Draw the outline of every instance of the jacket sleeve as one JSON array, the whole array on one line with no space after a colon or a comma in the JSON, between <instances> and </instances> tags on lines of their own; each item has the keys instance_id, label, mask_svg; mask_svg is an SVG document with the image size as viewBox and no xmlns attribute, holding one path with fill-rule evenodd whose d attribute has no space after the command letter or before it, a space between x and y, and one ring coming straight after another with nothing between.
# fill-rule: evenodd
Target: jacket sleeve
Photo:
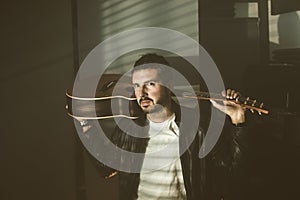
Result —
<instances>
[{"instance_id":1,"label":"jacket sleeve","mask_svg":"<svg viewBox=\"0 0 300 200\"><path fill-rule=\"evenodd\" d=\"M105 157L106 163L103 163L98 160L93 154L96 154L97 150L97 146L102 145L112 145L108 143L110 142L100 142L94 141L93 135L100 133L96 126L94 126L94 122L93 124L92 122L88 130L81 134L85 134L90 137L91 140L93 140L91 146L92 144L91 149L85 149L86 154L88 158L96 169L97 171L100 175L101 176L106 179L113 177L117 174L116 170L110 167L110 162L109 158L111 157L112 158L111 162L113 161L114 155L111 155L115 152L106 152ZM112 142L112 136L115 135L111 130L115 130L114 126L111 127L113 127L108 134L105 133L106 137ZM92 153L91 154L92 151L96 151ZM98 123L102 123L104 122L100 122Z\"/></svg>"},{"instance_id":2,"label":"jacket sleeve","mask_svg":"<svg viewBox=\"0 0 300 200\"><path fill-rule=\"evenodd\" d=\"M212 150L201 162L205 162L205 177L206 190L208 199L219 199L228 197L230 199L238 199L237 196L242 193L246 187L249 174L249 169L252 157L253 141L251 137L250 128L245 124L242 126L235 126L227 119L224 126L223 130L219 138L217 143Z\"/></svg>"},{"instance_id":3,"label":"jacket sleeve","mask_svg":"<svg viewBox=\"0 0 300 200\"><path fill-rule=\"evenodd\" d=\"M212 150L208 155L207 158L212 165L215 165L215 167L225 167L232 172L236 167L246 165L251 157L254 148L252 135L250 134L251 130L247 123L237 126L231 123L229 119L226 118L224 127L220 136L216 144Z\"/></svg>"}]
</instances>

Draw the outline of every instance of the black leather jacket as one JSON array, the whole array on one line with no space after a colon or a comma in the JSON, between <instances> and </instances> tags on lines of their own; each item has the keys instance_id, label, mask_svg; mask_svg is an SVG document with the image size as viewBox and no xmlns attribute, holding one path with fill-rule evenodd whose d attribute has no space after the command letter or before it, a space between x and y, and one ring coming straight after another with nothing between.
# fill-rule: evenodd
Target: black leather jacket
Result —
<instances>
[{"instance_id":1,"label":"black leather jacket","mask_svg":"<svg viewBox=\"0 0 300 200\"><path fill-rule=\"evenodd\" d=\"M193 141L186 150L182 150L181 161L185 186L188 200L197 200L195 199L206 200L235 199L234 196L236 183L236 171L241 171L239 168L244 165L244 152L247 152L247 127L237 127L228 122L225 127L217 143L211 152L204 159L199 159L199 150L203 139L205 135L205 130L199 126L199 122L188 121L184 123L180 120L180 110L175 107L176 122L180 129L180 147L184 146L187 138L193 137ZM127 133L135 132L134 128L125 125L129 124L127 118L119 121L123 128L121 129L117 127L111 139L115 145L124 150L137 153L145 153L148 142L148 138L137 138ZM118 171L119 181L119 197L123 200L130 200L137 199L137 194L139 183L139 173L129 173ZM115 155L114 161L119 160L121 165L130 165L138 171L142 167L142 162L133 157L124 159L121 155ZM140 118L136 123L141 126L147 125L145 118ZM112 169L105 169L105 176L107 177L115 171ZM145 136L147 135L147 128L144 133L138 133ZM197 133L190 133L190 130L197 130Z\"/></svg>"}]
</instances>

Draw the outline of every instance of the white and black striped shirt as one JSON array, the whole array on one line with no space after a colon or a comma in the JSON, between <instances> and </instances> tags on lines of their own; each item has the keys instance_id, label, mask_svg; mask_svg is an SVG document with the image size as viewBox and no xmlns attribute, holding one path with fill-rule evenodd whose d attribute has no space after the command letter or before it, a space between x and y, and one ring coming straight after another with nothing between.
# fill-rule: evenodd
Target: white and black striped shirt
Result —
<instances>
[{"instance_id":1,"label":"white and black striped shirt","mask_svg":"<svg viewBox=\"0 0 300 200\"><path fill-rule=\"evenodd\" d=\"M138 190L138 200L143 200L166 199L164 200L176 199L177 200L186 199L186 194L182 172L179 151L179 130L177 125L175 122L175 114L168 120L164 122L160 123L149 122L150 126L149 132L150 138L147 148L140 176L140 182Z\"/></svg>"}]
</instances>

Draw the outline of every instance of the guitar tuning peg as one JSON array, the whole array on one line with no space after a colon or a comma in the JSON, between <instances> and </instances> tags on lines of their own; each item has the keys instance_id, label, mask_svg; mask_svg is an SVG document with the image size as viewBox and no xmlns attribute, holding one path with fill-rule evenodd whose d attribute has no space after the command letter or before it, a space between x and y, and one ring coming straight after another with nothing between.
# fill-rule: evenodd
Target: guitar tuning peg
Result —
<instances>
[{"instance_id":1,"label":"guitar tuning peg","mask_svg":"<svg viewBox=\"0 0 300 200\"><path fill-rule=\"evenodd\" d=\"M253 113L254 113L254 110L252 109L249 110Z\"/></svg>"},{"instance_id":2,"label":"guitar tuning peg","mask_svg":"<svg viewBox=\"0 0 300 200\"><path fill-rule=\"evenodd\" d=\"M260 115L262 115L262 113L260 112L257 113Z\"/></svg>"},{"instance_id":3,"label":"guitar tuning peg","mask_svg":"<svg viewBox=\"0 0 300 200\"><path fill-rule=\"evenodd\" d=\"M258 100L253 100L252 106L255 106L255 104L257 101Z\"/></svg>"},{"instance_id":4,"label":"guitar tuning peg","mask_svg":"<svg viewBox=\"0 0 300 200\"><path fill-rule=\"evenodd\" d=\"M264 104L262 102L259 107L262 108Z\"/></svg>"},{"instance_id":5,"label":"guitar tuning peg","mask_svg":"<svg viewBox=\"0 0 300 200\"><path fill-rule=\"evenodd\" d=\"M248 96L244 102L245 106L246 105L250 98Z\"/></svg>"}]
</instances>

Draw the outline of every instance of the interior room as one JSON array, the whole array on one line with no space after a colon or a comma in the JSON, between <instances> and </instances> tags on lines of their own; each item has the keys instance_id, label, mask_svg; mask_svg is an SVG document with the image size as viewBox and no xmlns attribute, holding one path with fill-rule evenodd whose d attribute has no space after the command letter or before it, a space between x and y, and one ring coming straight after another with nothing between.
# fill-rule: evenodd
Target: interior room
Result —
<instances>
[{"instance_id":1,"label":"interior room","mask_svg":"<svg viewBox=\"0 0 300 200\"><path fill-rule=\"evenodd\" d=\"M299 188L300 170L300 108L299 104L300 62L300 0L172 0L47 0L30 1L7 1L2 3L1 54L2 61L0 77L0 84L2 108L0 150L1 154L0 171L1 175L0 188L0 199L7 200L27 199L60 200L73 199L80 200L119 199L118 178L104 179L99 172L98 162L84 145L75 127L76 121L66 113L66 91L71 88L78 72L83 64L87 62L87 57L103 42L123 32L149 27L157 27L174 31L186 36L198 44L211 58L220 72L225 88L232 88L262 103L269 112L268 115L248 109L246 116L254 126L255 151L246 172L247 176L243 182L247 188L244 192L245 199L296 199L300 194ZM189 80L193 88L207 89L206 83L189 62L180 55L193 59L200 51L192 51L188 45L177 51L179 55L162 50L158 50L174 67ZM104 74L115 76L126 73L131 69L136 59L143 54L154 51L150 47L123 53L106 68ZM107 53L123 51L124 45L113 50L108 44ZM210 109L210 101L203 101L203 109ZM101 122L110 129L111 123L104 120Z\"/></svg>"}]
</instances>

